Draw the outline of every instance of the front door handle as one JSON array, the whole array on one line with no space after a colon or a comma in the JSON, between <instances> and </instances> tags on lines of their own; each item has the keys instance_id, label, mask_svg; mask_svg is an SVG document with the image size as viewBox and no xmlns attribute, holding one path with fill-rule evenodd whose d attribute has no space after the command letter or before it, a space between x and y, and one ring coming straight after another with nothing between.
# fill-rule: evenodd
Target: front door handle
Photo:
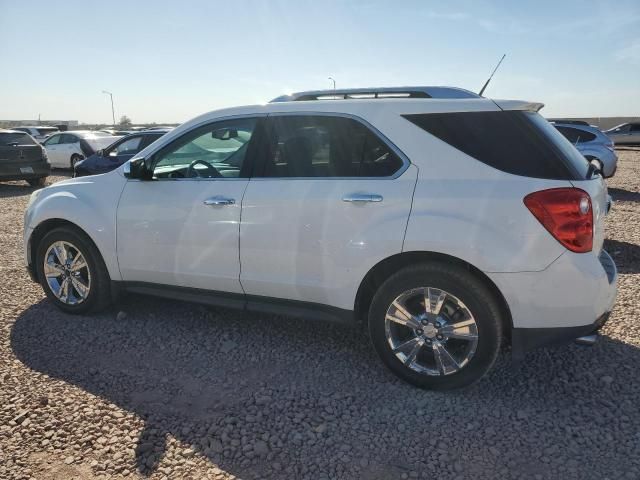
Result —
<instances>
[{"instance_id":1,"label":"front door handle","mask_svg":"<svg viewBox=\"0 0 640 480\"><path fill-rule=\"evenodd\" d=\"M231 198L220 197L218 196L216 197L212 197L205 200L203 201L204 205L211 206L220 206L231 205L235 204L235 200Z\"/></svg>"},{"instance_id":2,"label":"front door handle","mask_svg":"<svg viewBox=\"0 0 640 480\"><path fill-rule=\"evenodd\" d=\"M351 194L344 196L342 200L345 202L355 203L366 202L383 202L383 196L376 194Z\"/></svg>"}]
</instances>

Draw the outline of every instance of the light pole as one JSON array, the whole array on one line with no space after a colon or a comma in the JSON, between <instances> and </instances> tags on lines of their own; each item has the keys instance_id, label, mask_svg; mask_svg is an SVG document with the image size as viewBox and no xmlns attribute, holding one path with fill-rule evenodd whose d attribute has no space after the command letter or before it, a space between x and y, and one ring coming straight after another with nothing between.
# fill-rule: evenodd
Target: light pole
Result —
<instances>
[{"instance_id":1,"label":"light pole","mask_svg":"<svg viewBox=\"0 0 640 480\"><path fill-rule=\"evenodd\" d=\"M329 77L327 78L333 82L333 89L335 93L336 87L336 82L334 78L333 77Z\"/></svg>"},{"instance_id":2,"label":"light pole","mask_svg":"<svg viewBox=\"0 0 640 480\"><path fill-rule=\"evenodd\" d=\"M114 108L113 95L111 92L103 90L102 93L107 94L110 96L111 102L112 112L112 116L113 126L115 127L116 124L115 119L115 113Z\"/></svg>"}]
</instances>

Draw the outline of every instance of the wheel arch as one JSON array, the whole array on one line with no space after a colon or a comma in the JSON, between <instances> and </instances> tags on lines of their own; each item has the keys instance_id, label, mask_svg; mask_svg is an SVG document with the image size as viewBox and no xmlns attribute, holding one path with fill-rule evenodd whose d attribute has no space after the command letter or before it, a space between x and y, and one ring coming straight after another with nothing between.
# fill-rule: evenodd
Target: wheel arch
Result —
<instances>
[{"instance_id":1,"label":"wheel arch","mask_svg":"<svg viewBox=\"0 0 640 480\"><path fill-rule=\"evenodd\" d=\"M487 286L496 299L501 310L505 335L510 338L511 331L513 324L510 310L505 298L495 283L479 269L471 264L459 258L442 253L426 251L411 251L397 254L380 261L369 270L362 281L357 291L354 306L355 319L359 322L366 321L370 305L377 288L391 275L403 268L418 263L436 262L461 266L470 272Z\"/></svg>"},{"instance_id":2,"label":"wheel arch","mask_svg":"<svg viewBox=\"0 0 640 480\"><path fill-rule=\"evenodd\" d=\"M29 238L28 258L29 266L35 277L38 245L47 233L57 228L66 227L80 232L88 238L99 253L102 254L96 242L88 232L77 224L66 219L58 218L49 218L39 223L34 229Z\"/></svg>"}]
</instances>

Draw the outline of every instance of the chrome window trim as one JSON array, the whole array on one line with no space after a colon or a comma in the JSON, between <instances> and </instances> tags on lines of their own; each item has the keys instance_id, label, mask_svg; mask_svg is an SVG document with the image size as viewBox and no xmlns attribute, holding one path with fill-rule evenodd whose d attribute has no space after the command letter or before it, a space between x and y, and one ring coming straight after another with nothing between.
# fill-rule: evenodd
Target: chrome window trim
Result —
<instances>
[{"instance_id":1,"label":"chrome window trim","mask_svg":"<svg viewBox=\"0 0 640 480\"><path fill-rule=\"evenodd\" d=\"M368 129L382 141L386 145L402 160L403 164L393 175L368 177L361 176L309 177L261 177L251 176L249 180L254 181L293 180L392 180L396 179L403 175L411 164L409 158L387 137L374 126L364 119L354 114L339 112L314 111L300 110L302 111L280 112L269 113L267 117L284 116L323 116L348 118L358 122Z\"/></svg>"},{"instance_id":2,"label":"chrome window trim","mask_svg":"<svg viewBox=\"0 0 640 480\"><path fill-rule=\"evenodd\" d=\"M175 140L192 131L207 125L229 120L249 118L266 118L274 116L324 116L348 118L358 122L367 128L392 150L402 160L403 164L392 176L373 176L323 177L257 177L253 175L249 177L225 178L218 177L214 178L166 178L154 179L153 181L252 181L297 180L379 180L395 180L404 174L411 164L407 155L386 136L365 119L355 114L340 112L316 111L302 110L298 111L276 112L230 115L200 122L188 130L160 145L147 155L152 157ZM140 157L134 157L125 163L127 169L128 163ZM138 179L129 179L126 181L142 181Z\"/></svg>"}]
</instances>

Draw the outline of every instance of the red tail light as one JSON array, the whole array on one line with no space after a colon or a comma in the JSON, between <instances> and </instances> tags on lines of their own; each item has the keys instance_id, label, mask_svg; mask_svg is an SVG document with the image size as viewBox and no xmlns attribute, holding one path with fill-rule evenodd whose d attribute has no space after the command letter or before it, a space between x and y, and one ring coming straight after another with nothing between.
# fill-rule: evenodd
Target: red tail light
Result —
<instances>
[{"instance_id":1,"label":"red tail light","mask_svg":"<svg viewBox=\"0 0 640 480\"><path fill-rule=\"evenodd\" d=\"M589 196L585 191L575 188L557 188L531 193L524 198L524 203L536 218L552 235L558 241L569 250L579 253L585 253L591 251L593 246L593 218L591 201Z\"/></svg>"}]
</instances>

